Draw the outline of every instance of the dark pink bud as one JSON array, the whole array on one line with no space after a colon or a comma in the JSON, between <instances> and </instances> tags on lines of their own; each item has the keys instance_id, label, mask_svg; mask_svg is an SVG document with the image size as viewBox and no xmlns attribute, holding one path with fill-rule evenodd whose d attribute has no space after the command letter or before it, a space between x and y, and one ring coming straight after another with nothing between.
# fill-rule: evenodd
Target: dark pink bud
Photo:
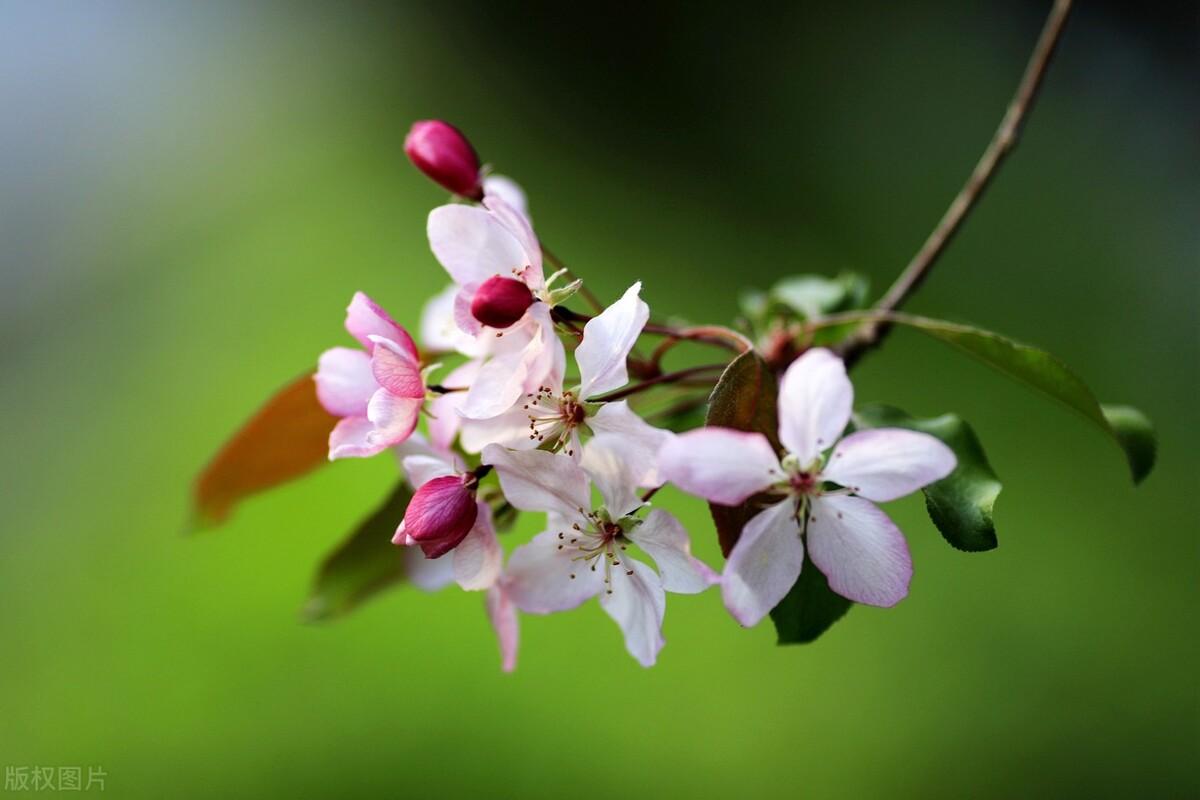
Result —
<instances>
[{"instance_id":1,"label":"dark pink bud","mask_svg":"<svg viewBox=\"0 0 1200 800\"><path fill-rule=\"evenodd\" d=\"M404 145L405 152L416 167L437 183L455 194L477 200L483 198L480 180L480 162L472 146L463 134L448 123L437 120L427 120L414 123L406 137Z\"/></svg>"},{"instance_id":2,"label":"dark pink bud","mask_svg":"<svg viewBox=\"0 0 1200 800\"><path fill-rule=\"evenodd\" d=\"M436 558L451 550L465 538L475 523L478 511L474 491L475 481L471 475L450 475L432 479L417 489L406 511L403 524L404 535L419 544L427 557Z\"/></svg>"},{"instance_id":3,"label":"dark pink bud","mask_svg":"<svg viewBox=\"0 0 1200 800\"><path fill-rule=\"evenodd\" d=\"M519 321L534 300L532 293L525 283L516 279L499 276L493 276L481 284L471 302L471 313L479 322L491 327L501 329L508 327Z\"/></svg>"}]
</instances>

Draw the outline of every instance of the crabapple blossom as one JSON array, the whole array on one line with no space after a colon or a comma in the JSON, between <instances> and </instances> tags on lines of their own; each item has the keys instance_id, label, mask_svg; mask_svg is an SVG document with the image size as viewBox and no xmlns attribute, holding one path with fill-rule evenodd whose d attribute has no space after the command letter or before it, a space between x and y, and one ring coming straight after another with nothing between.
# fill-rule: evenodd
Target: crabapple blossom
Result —
<instances>
[{"instance_id":1,"label":"crabapple blossom","mask_svg":"<svg viewBox=\"0 0 1200 800\"><path fill-rule=\"evenodd\" d=\"M662 484L657 465L658 452L672 434L644 423L623 400L599 404L588 401L627 384L627 359L649 316L648 306L640 298L641 283L637 282L628 288L621 298L585 324L582 339L574 354L579 373L579 384L564 392L562 372L552 373L542 385L530 392L508 411L492 419L464 422L462 429L462 444L470 452L478 452L491 443L522 449L535 447L564 452L577 459L582 457L581 437L586 434L617 453L633 472L637 485L650 488Z\"/></svg>"},{"instance_id":2,"label":"crabapple blossom","mask_svg":"<svg viewBox=\"0 0 1200 800\"><path fill-rule=\"evenodd\" d=\"M507 501L519 509L547 513L548 528L512 553L504 573L506 590L516 608L530 613L543 614L571 609L599 594L601 606L623 631L627 650L643 667L652 665L664 643L661 630L665 609L665 592L700 593L716 580L708 566L691 556L688 535L672 514L653 508L644 518L636 515L645 504L637 495L636 474L618 453L595 441L587 448L581 465L567 456L541 450L515 451L493 444L483 450L483 463L495 467ZM652 559L657 569L627 552L633 543ZM593 508L590 491L594 481L603 503Z\"/></svg>"},{"instance_id":3,"label":"crabapple blossom","mask_svg":"<svg viewBox=\"0 0 1200 800\"><path fill-rule=\"evenodd\" d=\"M453 578L463 589L478 590L489 588L499 575L503 554L496 536L489 504L476 498L477 475L466 471L452 455L407 455L402 460L404 470L416 491L392 540L397 545L418 546L429 561L450 561Z\"/></svg>"},{"instance_id":4,"label":"crabapple blossom","mask_svg":"<svg viewBox=\"0 0 1200 800\"><path fill-rule=\"evenodd\" d=\"M421 120L413 124L404 141L405 153L416 167L428 177L454 194L478 200L483 192L480 182L481 165L475 150L465 136L455 127L441 120Z\"/></svg>"},{"instance_id":5,"label":"crabapple blossom","mask_svg":"<svg viewBox=\"0 0 1200 800\"><path fill-rule=\"evenodd\" d=\"M418 352L411 336L363 292L357 292L347 309L345 327L364 349L337 347L325 351L320 358L315 379L318 398L327 412L341 418L329 436L329 459L370 456L406 440L414 431L426 393Z\"/></svg>"},{"instance_id":6,"label":"crabapple blossom","mask_svg":"<svg viewBox=\"0 0 1200 800\"><path fill-rule=\"evenodd\" d=\"M826 577L832 590L856 602L891 607L906 596L913 569L906 541L889 517L873 503L900 498L948 475L957 464L950 448L930 435L903 429L869 429L840 438L850 419L854 393L842 361L830 351L818 348L807 351L787 369L778 392L779 439L787 451L781 460L763 434L712 427L685 432L664 446L659 463L666 478L686 491L722 505L738 505L759 494L770 495L769 505L746 524L728 559L721 582L724 602L734 617L745 626L755 625L785 596L799 577L807 544L809 558Z\"/></svg>"}]
</instances>

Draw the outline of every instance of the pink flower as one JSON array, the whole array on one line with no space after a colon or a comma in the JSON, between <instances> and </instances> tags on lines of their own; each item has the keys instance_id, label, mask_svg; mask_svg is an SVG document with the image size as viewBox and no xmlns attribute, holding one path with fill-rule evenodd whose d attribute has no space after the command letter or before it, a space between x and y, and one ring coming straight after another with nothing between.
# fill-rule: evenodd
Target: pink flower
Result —
<instances>
[{"instance_id":1,"label":"pink flower","mask_svg":"<svg viewBox=\"0 0 1200 800\"><path fill-rule=\"evenodd\" d=\"M407 331L392 320L389 315L362 292L355 294L347 310L346 329L361 343L363 350L335 346L321 355L315 377L318 398L327 411L340 418L329 438L329 459L372 456L407 439L415 429L426 392L417 350Z\"/></svg>"},{"instance_id":2,"label":"pink flower","mask_svg":"<svg viewBox=\"0 0 1200 800\"><path fill-rule=\"evenodd\" d=\"M487 589L494 584L499 574L503 555L492 522L490 507L475 497L475 475L463 470L453 457L448 455L413 455L402 458L404 469L416 492L392 540L395 545L419 546L428 560L447 561L454 580L464 589L473 590Z\"/></svg>"},{"instance_id":3,"label":"pink flower","mask_svg":"<svg viewBox=\"0 0 1200 800\"><path fill-rule=\"evenodd\" d=\"M454 194L477 200L483 195L480 180L481 165L478 156L468 140L458 129L447 123L439 120L425 120L414 123L405 139L404 150L413 164L427 176Z\"/></svg>"},{"instance_id":4,"label":"pink flower","mask_svg":"<svg viewBox=\"0 0 1200 800\"><path fill-rule=\"evenodd\" d=\"M764 435L714 427L684 433L663 447L659 464L667 479L687 491L723 505L737 505L762 492L782 498L748 521L729 557L722 579L723 600L734 617L745 626L755 625L786 595L801 574L806 542L811 560L826 576L832 590L856 602L889 607L906 597L913 567L903 534L874 503L900 498L948 475L957 466L954 453L934 436L900 429L867 429L840 439L852 413L853 389L841 360L826 349L812 349L787 369L779 391L779 439L788 452L781 461Z\"/></svg>"},{"instance_id":5,"label":"pink flower","mask_svg":"<svg viewBox=\"0 0 1200 800\"><path fill-rule=\"evenodd\" d=\"M648 306L639 297L641 286L640 281L628 288L622 297L585 324L582 341L574 353L580 379L579 384L564 392L562 370L556 370L505 413L490 419L465 421L462 426L462 445L469 452L478 452L491 442L518 449L537 448L563 451L577 460L583 456L582 439L586 435L620 453L623 462L636 468L636 484L645 487L659 486L662 482L657 466L658 452L670 437L669 433L648 425L622 401L598 404L589 401L628 383L627 359L649 316Z\"/></svg>"},{"instance_id":6,"label":"pink flower","mask_svg":"<svg viewBox=\"0 0 1200 800\"><path fill-rule=\"evenodd\" d=\"M664 643L661 628L665 612L665 591L695 594L715 582L715 575L701 562L691 556L688 535L676 519L665 511L653 509L643 518L635 516L645 503L637 496L634 474L615 452L593 442L586 451L582 467L569 457L539 450L511 451L494 444L484 449L482 462L496 467L506 499L518 509L548 513L548 528L512 553L505 571L506 591L515 607L530 613L542 614L571 609L599 594L601 606L623 631L628 652L643 666L652 666ZM591 481L598 485L604 504L594 509L591 498ZM628 552L633 544L652 559L658 570Z\"/></svg>"}]
</instances>

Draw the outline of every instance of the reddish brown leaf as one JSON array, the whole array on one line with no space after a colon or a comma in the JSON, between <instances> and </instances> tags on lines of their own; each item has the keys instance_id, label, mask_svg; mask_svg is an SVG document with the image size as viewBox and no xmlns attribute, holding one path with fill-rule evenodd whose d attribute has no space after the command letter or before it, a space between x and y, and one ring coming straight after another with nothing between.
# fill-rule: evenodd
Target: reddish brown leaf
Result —
<instances>
[{"instance_id":1,"label":"reddish brown leaf","mask_svg":"<svg viewBox=\"0 0 1200 800\"><path fill-rule=\"evenodd\" d=\"M770 367L756 351L747 351L732 361L720 378L711 396L706 424L763 433L778 452L777 426L777 380ZM731 507L709 504L723 553L727 556L739 537L745 522L761 508L754 497L741 506Z\"/></svg>"},{"instance_id":2,"label":"reddish brown leaf","mask_svg":"<svg viewBox=\"0 0 1200 800\"><path fill-rule=\"evenodd\" d=\"M198 477L194 487L194 513L199 525L215 525L224 521L234 506L244 498L294 479L327 462L328 437L336 420L318 403L312 374L307 374L282 388L226 443Z\"/></svg>"}]
</instances>

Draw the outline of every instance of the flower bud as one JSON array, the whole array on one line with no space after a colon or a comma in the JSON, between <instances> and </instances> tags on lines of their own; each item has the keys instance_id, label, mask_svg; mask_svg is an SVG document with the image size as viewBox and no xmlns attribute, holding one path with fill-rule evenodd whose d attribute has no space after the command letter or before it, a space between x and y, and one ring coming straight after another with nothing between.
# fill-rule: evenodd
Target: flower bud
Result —
<instances>
[{"instance_id":1,"label":"flower bud","mask_svg":"<svg viewBox=\"0 0 1200 800\"><path fill-rule=\"evenodd\" d=\"M414 543L420 545L427 557L436 558L450 551L464 539L473 527L478 513L474 492L474 478L469 475L449 475L431 479L416 490L408 506L401 527L393 541L397 543Z\"/></svg>"},{"instance_id":2,"label":"flower bud","mask_svg":"<svg viewBox=\"0 0 1200 800\"><path fill-rule=\"evenodd\" d=\"M471 312L475 319L487 326L499 329L504 329L519 321L534 300L532 293L523 281L496 275L481 284L471 302Z\"/></svg>"},{"instance_id":3,"label":"flower bud","mask_svg":"<svg viewBox=\"0 0 1200 800\"><path fill-rule=\"evenodd\" d=\"M407 155L416 167L437 183L455 194L477 200L483 198L480 180L480 162L472 146L463 134L448 123L436 119L415 122L405 138L404 148Z\"/></svg>"}]
</instances>

